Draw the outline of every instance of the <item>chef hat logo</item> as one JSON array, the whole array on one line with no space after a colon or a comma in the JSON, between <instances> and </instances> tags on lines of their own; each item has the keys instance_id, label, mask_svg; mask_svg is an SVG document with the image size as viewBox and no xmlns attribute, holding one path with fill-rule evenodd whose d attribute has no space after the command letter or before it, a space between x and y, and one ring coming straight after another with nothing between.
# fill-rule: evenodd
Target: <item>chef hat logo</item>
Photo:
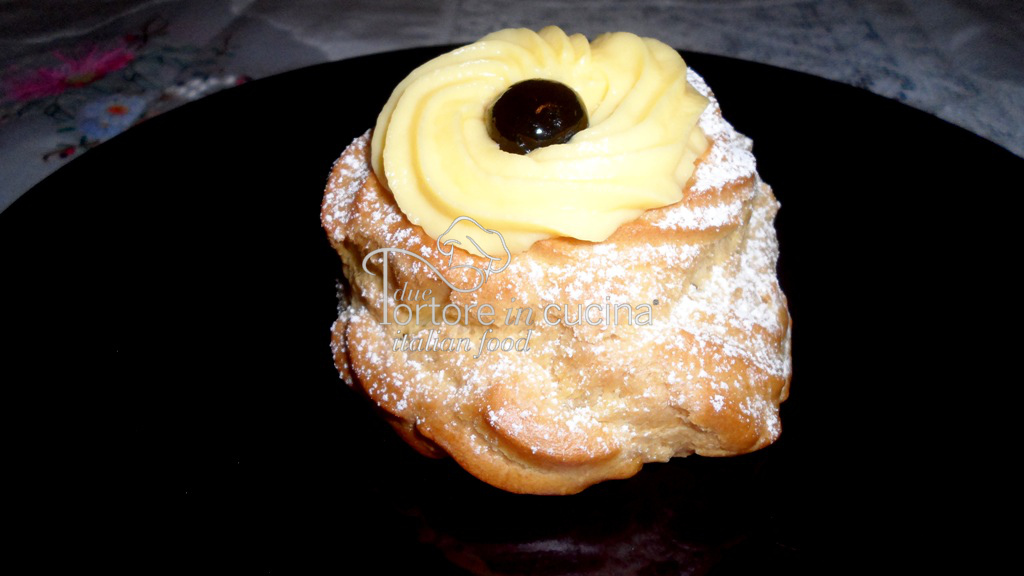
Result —
<instances>
[{"instance_id":1,"label":"chef hat logo","mask_svg":"<svg viewBox=\"0 0 1024 576\"><path fill-rule=\"evenodd\" d=\"M386 294L389 260L391 254L402 254L419 260L445 283L453 291L465 293L474 291L481 287L492 274L500 273L508 267L511 261L511 254L501 234L495 230L485 228L470 217L463 216L455 219L445 232L437 238L437 248L441 254L448 256L447 268L449 272L462 269L472 270L476 272L476 281L471 287L457 286L454 282L465 284L466 277L460 273L458 278L450 278L441 273L431 262L419 254L399 248L389 247L374 250L364 256L362 265L363 270L370 275L377 275L378 271L371 269L368 265L373 257L379 257ZM455 263L455 248L461 248L469 254L485 259L486 265L482 267L474 265L476 259L460 259L460 263Z\"/></svg>"},{"instance_id":2,"label":"chef hat logo","mask_svg":"<svg viewBox=\"0 0 1024 576\"><path fill-rule=\"evenodd\" d=\"M473 289L480 288L492 274L500 273L508 267L511 261L511 254L500 232L482 226L472 218L467 216L460 216L451 223L446 231L437 238L437 248L444 255L448 256L448 270L473 269L479 276L479 281ZM487 263L485 267L479 267L472 264L453 264L456 248L461 248L471 255L484 258Z\"/></svg>"}]
</instances>

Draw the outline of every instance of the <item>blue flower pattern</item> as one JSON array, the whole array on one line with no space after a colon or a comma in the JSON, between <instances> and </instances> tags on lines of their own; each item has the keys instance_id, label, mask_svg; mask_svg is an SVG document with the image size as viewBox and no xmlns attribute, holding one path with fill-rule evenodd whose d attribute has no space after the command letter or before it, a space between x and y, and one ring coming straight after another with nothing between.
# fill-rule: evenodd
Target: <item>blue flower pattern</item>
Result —
<instances>
[{"instance_id":1,"label":"blue flower pattern","mask_svg":"<svg viewBox=\"0 0 1024 576\"><path fill-rule=\"evenodd\" d=\"M88 102L81 107L77 119L77 127L87 138L95 140L106 140L124 131L137 121L145 111L147 106L147 100L139 96L116 94Z\"/></svg>"}]
</instances>

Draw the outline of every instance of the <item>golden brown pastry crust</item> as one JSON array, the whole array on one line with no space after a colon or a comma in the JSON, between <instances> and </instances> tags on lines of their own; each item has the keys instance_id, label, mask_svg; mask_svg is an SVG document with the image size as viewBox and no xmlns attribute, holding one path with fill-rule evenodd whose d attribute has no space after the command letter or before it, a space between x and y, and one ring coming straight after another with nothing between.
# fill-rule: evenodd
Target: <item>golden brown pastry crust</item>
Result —
<instances>
[{"instance_id":1,"label":"golden brown pastry crust","mask_svg":"<svg viewBox=\"0 0 1024 576\"><path fill-rule=\"evenodd\" d=\"M399 248L419 254L459 286L473 286L477 279L469 269L452 269L434 240L410 223L370 170L368 134L356 139L333 166L322 206L322 223L343 262L351 293L333 327L332 346L341 376L376 401L405 440L427 456L451 455L468 471L488 483L513 492L556 494L575 493L599 481L633 476L643 464L696 453L717 456L750 452L773 442L780 434L779 405L787 396L790 377L790 322L786 301L776 278L777 244L772 223L778 206L770 188L757 176L748 140L723 121L717 103L701 79L691 72L689 81L713 100L700 122L711 143L678 204L648 211L598 244L563 238L545 240L512 257L510 265L471 293L453 292L423 264L403 254L390 254L388 265L388 290L431 291L438 305L493 306L494 324L382 326L382 257L370 257L371 275L362 268L363 257L380 248ZM580 304L649 304L653 319L651 325L601 322L568 326ZM474 347L469 351L396 350L396 338L430 338L431 329L437 338L466 338ZM487 351L474 360L481 338L527 338L529 351ZM532 308L534 325L506 325L505 311ZM485 268L483 259L457 249L453 265L469 263ZM541 320L547 305L550 321L563 320L557 326Z\"/></svg>"}]
</instances>

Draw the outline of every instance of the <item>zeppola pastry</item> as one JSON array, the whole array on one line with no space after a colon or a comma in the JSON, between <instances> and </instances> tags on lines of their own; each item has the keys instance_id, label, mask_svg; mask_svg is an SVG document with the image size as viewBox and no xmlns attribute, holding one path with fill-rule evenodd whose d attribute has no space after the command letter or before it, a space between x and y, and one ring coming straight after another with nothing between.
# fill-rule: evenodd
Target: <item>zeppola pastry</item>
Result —
<instances>
[{"instance_id":1,"label":"zeppola pastry","mask_svg":"<svg viewBox=\"0 0 1024 576\"><path fill-rule=\"evenodd\" d=\"M673 49L658 41L625 33L605 34L591 41L550 26L542 31L502 30L422 65L398 85L371 130L353 141L333 166L323 199L321 222L342 261L348 287L332 332L332 350L342 378L374 401L405 440L425 455L452 457L471 474L506 491L543 494L572 494L600 481L633 476L644 464L687 455L726 456L758 450L780 436L779 405L787 397L791 371L789 314L775 273L778 249L773 222L779 203L757 173L750 142L725 121L710 89Z\"/></svg>"}]
</instances>

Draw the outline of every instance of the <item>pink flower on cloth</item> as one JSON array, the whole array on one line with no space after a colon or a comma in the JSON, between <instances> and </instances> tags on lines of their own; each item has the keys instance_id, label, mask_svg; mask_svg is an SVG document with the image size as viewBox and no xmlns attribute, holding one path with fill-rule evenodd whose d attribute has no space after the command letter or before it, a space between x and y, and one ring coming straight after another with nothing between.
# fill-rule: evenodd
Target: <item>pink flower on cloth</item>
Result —
<instances>
[{"instance_id":1,"label":"pink flower on cloth","mask_svg":"<svg viewBox=\"0 0 1024 576\"><path fill-rule=\"evenodd\" d=\"M135 59L135 55L123 44L104 51L94 47L83 56L76 58L68 57L59 52L54 52L54 56L61 61L61 66L46 68L40 68L32 72L8 80L5 87L6 99L17 101L29 101L48 96L58 95L69 89L91 84L112 72L122 69Z\"/></svg>"}]
</instances>

